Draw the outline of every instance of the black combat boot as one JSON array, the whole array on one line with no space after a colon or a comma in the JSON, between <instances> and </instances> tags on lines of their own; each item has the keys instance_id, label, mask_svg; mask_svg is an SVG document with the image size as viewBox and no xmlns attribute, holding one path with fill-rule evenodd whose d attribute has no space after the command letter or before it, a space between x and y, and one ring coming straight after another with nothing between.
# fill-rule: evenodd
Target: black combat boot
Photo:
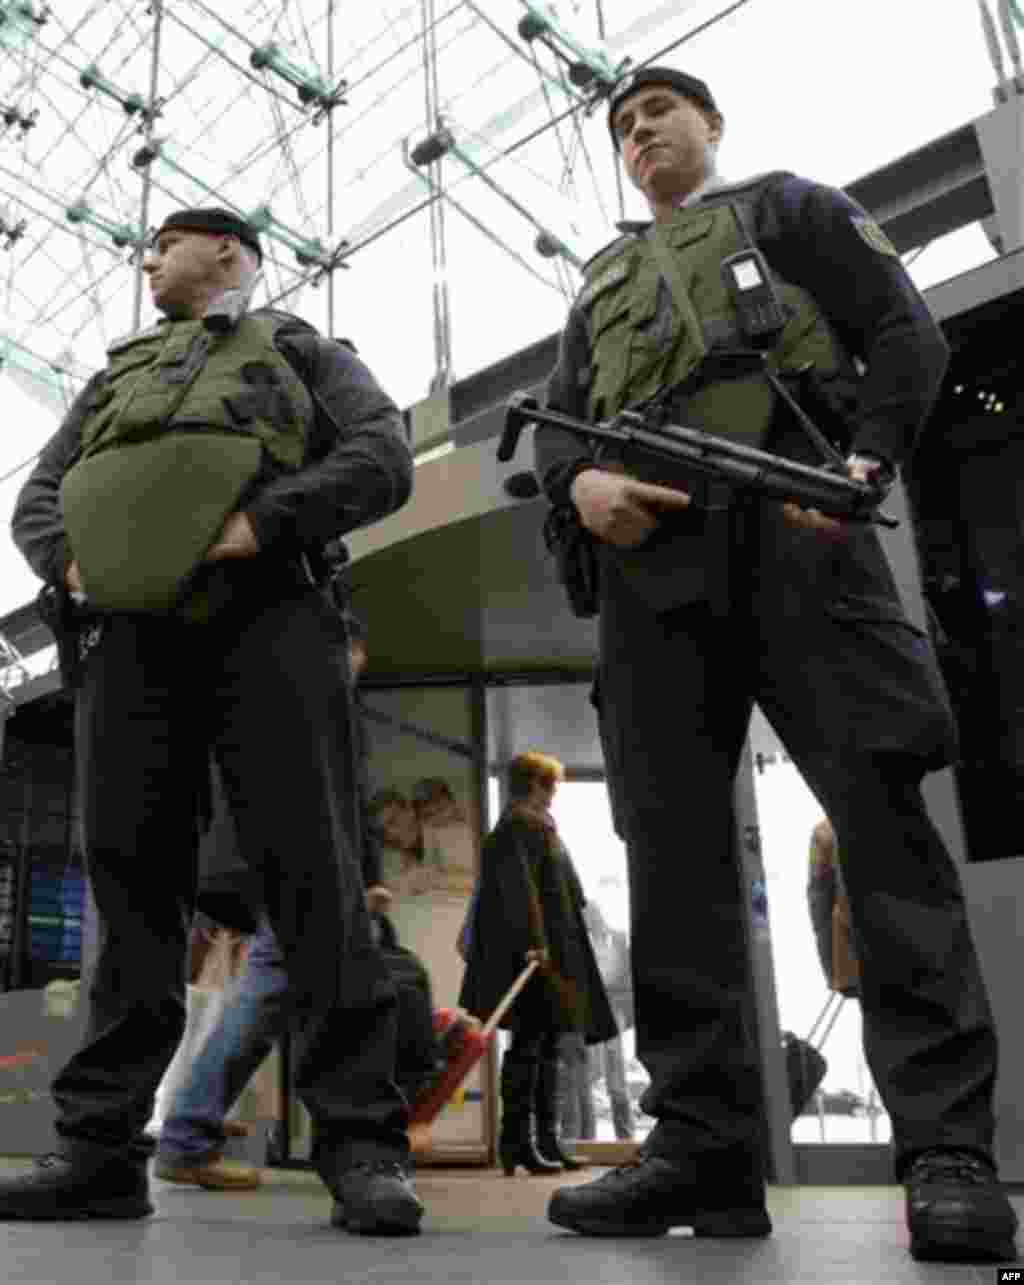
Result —
<instances>
[{"instance_id":1,"label":"black combat boot","mask_svg":"<svg viewBox=\"0 0 1024 1285\"><path fill-rule=\"evenodd\" d=\"M328 1184L334 1197L331 1224L355 1234L414 1235L419 1233L424 1208L410 1184L405 1165L397 1160L381 1160L362 1159L336 1170Z\"/></svg>"},{"instance_id":2,"label":"black combat boot","mask_svg":"<svg viewBox=\"0 0 1024 1285\"><path fill-rule=\"evenodd\" d=\"M501 1089L501 1132L499 1144L500 1162L506 1176L513 1176L517 1165L522 1165L530 1174L552 1174L560 1171L560 1163L543 1159L536 1150L533 1133L533 1119L538 1069L537 1061L517 1058L511 1049L502 1060L500 1083Z\"/></svg>"},{"instance_id":3,"label":"black combat boot","mask_svg":"<svg viewBox=\"0 0 1024 1285\"><path fill-rule=\"evenodd\" d=\"M90 1219L139 1219L152 1214L145 1159L93 1144L65 1141L58 1152L39 1158L33 1172L0 1180L0 1220L68 1221Z\"/></svg>"},{"instance_id":4,"label":"black combat boot","mask_svg":"<svg viewBox=\"0 0 1024 1285\"><path fill-rule=\"evenodd\" d=\"M935 1148L918 1155L903 1177L906 1193L906 1212L912 1258L923 1261L1016 1261L1015 1235L1018 1224L1017 1217L999 1183L994 1167L973 1153L952 1149Z\"/></svg>"},{"instance_id":5,"label":"black combat boot","mask_svg":"<svg viewBox=\"0 0 1024 1285\"><path fill-rule=\"evenodd\" d=\"M556 1059L542 1059L538 1065L535 1099L536 1149L542 1160L555 1164L568 1171L576 1171L583 1167L582 1162L565 1152L561 1145L558 1133L559 1078L560 1062Z\"/></svg>"},{"instance_id":6,"label":"black combat boot","mask_svg":"<svg viewBox=\"0 0 1024 1285\"><path fill-rule=\"evenodd\" d=\"M725 1151L674 1157L640 1151L636 1160L613 1169L593 1182L559 1189L549 1202L548 1219L557 1225L585 1234L599 1236L661 1236L676 1226L690 1227L697 1237L765 1237L771 1234L771 1223L765 1207L764 1185L758 1158L749 1148L735 1148Z\"/></svg>"}]
</instances>

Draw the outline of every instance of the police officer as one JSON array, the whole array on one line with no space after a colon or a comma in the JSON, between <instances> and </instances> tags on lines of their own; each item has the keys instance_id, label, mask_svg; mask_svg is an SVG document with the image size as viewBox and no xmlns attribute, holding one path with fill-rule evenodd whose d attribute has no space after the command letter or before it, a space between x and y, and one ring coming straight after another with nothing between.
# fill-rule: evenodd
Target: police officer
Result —
<instances>
[{"instance_id":1,"label":"police officer","mask_svg":"<svg viewBox=\"0 0 1024 1285\"><path fill-rule=\"evenodd\" d=\"M929 642L906 618L875 531L792 506L757 501L649 459L590 454L572 434L546 426L535 433L537 474L554 505L572 504L599 547L600 658L595 696L616 824L628 847L638 1052L652 1079L641 1108L658 1119L635 1164L554 1194L548 1216L558 1225L598 1236L660 1234L678 1224L708 1236L768 1236L760 1149L761 1084L746 1019L745 902L733 849L732 787L753 701L764 709L834 826L862 951L865 1050L893 1123L896 1174L906 1188L912 1254L922 1258L1013 1258L1016 1218L996 1179L992 1156L996 1039L955 867L922 807L920 780L956 756L954 721ZM724 120L704 82L668 67L647 67L621 81L609 100L609 126L628 175L647 199L653 222L622 225L623 236L592 260L567 324L547 400L555 410L595 420L658 397L669 417L809 463L822 462L789 398L843 446L854 479L891 475L908 454L936 396L948 356L945 342L884 233L843 193L783 172L728 186L716 173ZM767 335L722 271L724 259L760 251L780 321ZM689 800L690 859L680 865L679 798Z\"/></svg>"},{"instance_id":2,"label":"police officer","mask_svg":"<svg viewBox=\"0 0 1024 1285\"><path fill-rule=\"evenodd\" d=\"M151 1212L145 1165L152 1146L144 1134L158 1083L183 1033L186 930L195 894L197 789L213 753L248 862L287 963L298 1015L296 1088L314 1120L314 1164L336 1200L332 1221L355 1232L416 1232L423 1209L407 1181L407 1107L394 1082L396 995L372 936L356 854L349 691L335 613L310 579L309 559L337 536L395 511L411 494L412 465L397 409L349 347L322 338L298 317L248 306L262 257L253 227L227 210L203 207L169 215L144 262L160 323L110 346L106 368L83 389L19 495L12 523L14 540L50 590L73 598L80 625L76 733L85 850L102 928L84 1043L53 1082L60 1150L30 1175L0 1182L0 1218L142 1217Z\"/></svg>"}]
</instances>

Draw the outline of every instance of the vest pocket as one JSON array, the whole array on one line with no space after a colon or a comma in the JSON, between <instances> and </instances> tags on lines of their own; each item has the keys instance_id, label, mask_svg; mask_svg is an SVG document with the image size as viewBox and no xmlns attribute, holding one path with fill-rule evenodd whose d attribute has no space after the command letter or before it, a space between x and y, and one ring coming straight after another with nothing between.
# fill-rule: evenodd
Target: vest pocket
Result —
<instances>
[{"instance_id":1,"label":"vest pocket","mask_svg":"<svg viewBox=\"0 0 1024 1285\"><path fill-rule=\"evenodd\" d=\"M220 432L174 433L136 444L121 443L116 450L102 451L78 462L66 473L60 488L61 505L72 551L80 565L89 605L99 610L166 611L178 605L190 575L202 561L225 519L260 469L262 449L259 439Z\"/></svg>"},{"instance_id":2,"label":"vest pocket","mask_svg":"<svg viewBox=\"0 0 1024 1285\"><path fill-rule=\"evenodd\" d=\"M590 393L590 407L592 415L601 416L616 412L623 404L621 397L630 363L630 340L631 310L630 299L614 300L612 306L602 310L593 318L594 330L592 344L592 379Z\"/></svg>"},{"instance_id":3,"label":"vest pocket","mask_svg":"<svg viewBox=\"0 0 1024 1285\"><path fill-rule=\"evenodd\" d=\"M118 380L137 372L152 364L156 363L158 356L152 349L147 349L140 352L120 356L110 364L108 377L110 381Z\"/></svg>"},{"instance_id":4,"label":"vest pocket","mask_svg":"<svg viewBox=\"0 0 1024 1285\"><path fill-rule=\"evenodd\" d=\"M628 322L632 307L632 299L628 297L613 297L602 305L595 306L592 315L592 344L595 349L599 346L612 328L623 326Z\"/></svg>"},{"instance_id":5,"label":"vest pocket","mask_svg":"<svg viewBox=\"0 0 1024 1285\"><path fill-rule=\"evenodd\" d=\"M623 402L630 403L647 399L661 390L680 340L680 324L678 314L665 288L657 281L635 301L629 317L628 362L625 378Z\"/></svg>"}]
</instances>

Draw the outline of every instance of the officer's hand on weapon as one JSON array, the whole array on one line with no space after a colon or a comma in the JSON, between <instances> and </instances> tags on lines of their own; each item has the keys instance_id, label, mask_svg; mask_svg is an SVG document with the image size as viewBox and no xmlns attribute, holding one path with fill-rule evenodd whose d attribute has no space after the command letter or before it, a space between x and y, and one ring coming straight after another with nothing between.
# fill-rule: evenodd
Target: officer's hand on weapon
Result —
<instances>
[{"instance_id":1,"label":"officer's hand on weapon","mask_svg":"<svg viewBox=\"0 0 1024 1285\"><path fill-rule=\"evenodd\" d=\"M690 505L691 497L684 491L639 481L628 476L596 468L587 468L577 475L572 484L570 494L584 527L600 539L620 548L633 548L643 543L657 527L659 510L684 509Z\"/></svg>"},{"instance_id":2,"label":"officer's hand on weapon","mask_svg":"<svg viewBox=\"0 0 1024 1285\"><path fill-rule=\"evenodd\" d=\"M207 552L206 561L213 562L230 558L244 558L254 556L259 552L260 547L248 518L244 512L236 512L228 515L216 541Z\"/></svg>"},{"instance_id":3,"label":"officer's hand on weapon","mask_svg":"<svg viewBox=\"0 0 1024 1285\"><path fill-rule=\"evenodd\" d=\"M69 591L73 593L84 593L84 588L77 561L73 560L69 565L65 574L65 582Z\"/></svg>"},{"instance_id":4,"label":"officer's hand on weapon","mask_svg":"<svg viewBox=\"0 0 1024 1285\"><path fill-rule=\"evenodd\" d=\"M803 509L794 503L790 502L782 505L784 516L792 525L817 532L832 539L843 539L849 535L853 525L842 520L826 516L816 509ZM874 457L851 455L847 460L847 469L849 477L855 481L870 483L877 473L885 471L885 466L881 460Z\"/></svg>"}]
</instances>

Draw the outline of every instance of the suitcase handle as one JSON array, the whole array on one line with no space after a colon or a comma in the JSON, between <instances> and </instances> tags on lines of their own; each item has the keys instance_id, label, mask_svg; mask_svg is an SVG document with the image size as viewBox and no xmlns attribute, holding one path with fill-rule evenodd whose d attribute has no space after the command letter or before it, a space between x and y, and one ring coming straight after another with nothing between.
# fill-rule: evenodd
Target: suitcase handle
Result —
<instances>
[{"instance_id":1,"label":"suitcase handle","mask_svg":"<svg viewBox=\"0 0 1024 1285\"><path fill-rule=\"evenodd\" d=\"M503 997L494 1011L481 1030L481 1035L485 1038L489 1037L497 1027L514 1001L530 979L533 973L537 969L539 960L532 960L523 970Z\"/></svg>"},{"instance_id":2,"label":"suitcase handle","mask_svg":"<svg viewBox=\"0 0 1024 1285\"><path fill-rule=\"evenodd\" d=\"M838 992L831 992L823 1007L807 1035L807 1042L820 1051L823 1047L845 1003L846 997ZM824 1022L824 1028L816 1045L815 1037Z\"/></svg>"}]
</instances>

